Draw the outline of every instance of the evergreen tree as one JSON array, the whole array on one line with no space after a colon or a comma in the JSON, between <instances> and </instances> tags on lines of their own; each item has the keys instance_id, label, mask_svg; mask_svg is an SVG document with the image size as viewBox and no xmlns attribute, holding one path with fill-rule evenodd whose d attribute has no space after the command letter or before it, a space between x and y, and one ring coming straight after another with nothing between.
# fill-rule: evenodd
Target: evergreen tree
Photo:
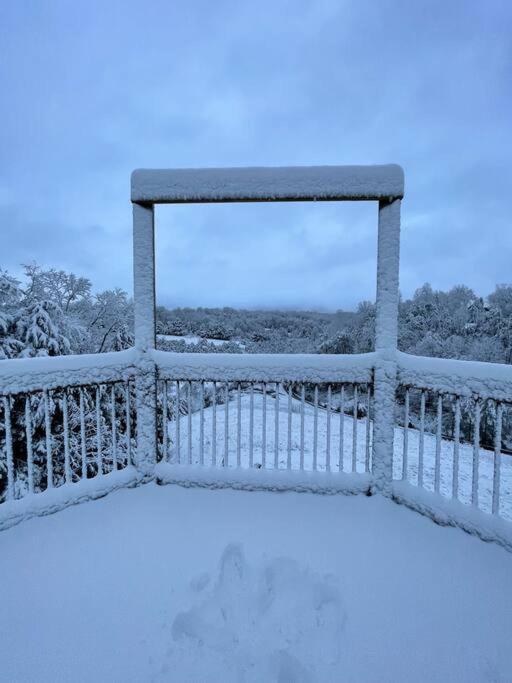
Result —
<instances>
[{"instance_id":1,"label":"evergreen tree","mask_svg":"<svg viewBox=\"0 0 512 683\"><path fill-rule=\"evenodd\" d=\"M20 355L24 357L43 356L54 356L70 353L70 344L68 339L60 332L59 325L62 319L62 311L56 303L47 300L32 303L22 310L21 314L16 324L17 337L22 341L24 348Z\"/></svg>"}]
</instances>

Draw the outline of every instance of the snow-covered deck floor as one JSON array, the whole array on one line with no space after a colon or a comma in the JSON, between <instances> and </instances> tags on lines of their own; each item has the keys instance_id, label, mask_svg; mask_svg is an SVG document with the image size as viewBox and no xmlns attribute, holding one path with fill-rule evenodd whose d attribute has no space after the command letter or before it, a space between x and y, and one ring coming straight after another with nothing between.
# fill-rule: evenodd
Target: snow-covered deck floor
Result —
<instances>
[{"instance_id":1,"label":"snow-covered deck floor","mask_svg":"<svg viewBox=\"0 0 512 683\"><path fill-rule=\"evenodd\" d=\"M150 485L133 490L121 490L103 499L30 521L0 533L0 579L2 590L0 617L0 679L7 681L291 681L409 682L414 681L510 681L512 669L512 554L453 528L442 528L410 510L378 497L315 496L311 494L216 491Z\"/></svg>"}]
</instances>

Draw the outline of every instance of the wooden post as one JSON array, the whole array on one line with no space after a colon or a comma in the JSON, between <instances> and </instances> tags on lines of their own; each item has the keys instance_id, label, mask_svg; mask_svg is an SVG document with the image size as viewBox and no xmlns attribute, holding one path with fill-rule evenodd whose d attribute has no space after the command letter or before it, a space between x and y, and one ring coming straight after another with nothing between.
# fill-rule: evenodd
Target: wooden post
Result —
<instances>
[{"instance_id":1,"label":"wooden post","mask_svg":"<svg viewBox=\"0 0 512 683\"><path fill-rule=\"evenodd\" d=\"M152 204L133 203L134 295L135 341L135 347L139 353L136 383L137 451L133 462L145 479L153 478L157 452L156 417L156 367L150 352L155 349L156 336L155 331L155 260L154 237L154 208Z\"/></svg>"},{"instance_id":2,"label":"wooden post","mask_svg":"<svg viewBox=\"0 0 512 683\"><path fill-rule=\"evenodd\" d=\"M397 372L397 362L396 358L397 344L399 285L400 212L401 199L379 200L377 275L376 317L376 333L375 348L378 355L375 368L373 454L373 489L390 496L392 485L395 399Z\"/></svg>"}]
</instances>

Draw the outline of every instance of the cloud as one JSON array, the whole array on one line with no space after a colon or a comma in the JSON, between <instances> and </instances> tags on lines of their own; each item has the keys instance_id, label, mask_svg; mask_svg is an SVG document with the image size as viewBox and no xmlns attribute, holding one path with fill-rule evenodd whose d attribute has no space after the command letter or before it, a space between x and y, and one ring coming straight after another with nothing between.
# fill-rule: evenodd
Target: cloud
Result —
<instances>
[{"instance_id":1,"label":"cloud","mask_svg":"<svg viewBox=\"0 0 512 683\"><path fill-rule=\"evenodd\" d=\"M403 204L402 291L408 295L426 279L439 288L463 281L486 294L495 282L510 280L507 260L509 161L512 135L508 119L512 101L509 27L512 11L508 2L468 3L334 0L234 3L102 2L9 3L4 9L0 31L3 59L0 65L0 86L7 95L0 117L0 228L3 266L33 259L86 274L100 287L119 285L131 290L131 216L128 175L136 167L399 162L406 170L406 199ZM161 300L180 304L279 305L313 307L353 307L359 299L374 297L375 285L376 212L374 208L299 205L242 207L172 207L158 211L158 292Z\"/></svg>"}]
</instances>

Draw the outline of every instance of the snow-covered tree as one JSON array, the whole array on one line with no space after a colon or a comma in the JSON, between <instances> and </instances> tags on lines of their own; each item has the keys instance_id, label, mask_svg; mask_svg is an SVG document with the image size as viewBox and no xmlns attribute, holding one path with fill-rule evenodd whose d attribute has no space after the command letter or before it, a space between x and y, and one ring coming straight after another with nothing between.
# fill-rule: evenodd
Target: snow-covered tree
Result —
<instances>
[{"instance_id":1,"label":"snow-covered tree","mask_svg":"<svg viewBox=\"0 0 512 683\"><path fill-rule=\"evenodd\" d=\"M354 352L354 344L349 334L340 332L340 333L322 343L319 349L319 353L326 354L350 354Z\"/></svg>"},{"instance_id":2,"label":"snow-covered tree","mask_svg":"<svg viewBox=\"0 0 512 683\"><path fill-rule=\"evenodd\" d=\"M0 269L0 359L13 358L18 356L23 349L23 344L16 336L16 320L19 310L23 293L19 281L9 275L7 272Z\"/></svg>"},{"instance_id":3,"label":"snow-covered tree","mask_svg":"<svg viewBox=\"0 0 512 683\"><path fill-rule=\"evenodd\" d=\"M115 350L115 345L123 344L125 349L133 326L133 304L126 292L119 288L105 290L95 296L84 316L90 337L89 342L91 353L101 353L106 351Z\"/></svg>"},{"instance_id":4,"label":"snow-covered tree","mask_svg":"<svg viewBox=\"0 0 512 683\"><path fill-rule=\"evenodd\" d=\"M25 357L42 356L54 356L70 353L70 342L60 331L60 324L62 320L62 312L58 305L51 301L45 300L32 303L24 308L16 324L16 332L24 347L20 355Z\"/></svg>"}]
</instances>

